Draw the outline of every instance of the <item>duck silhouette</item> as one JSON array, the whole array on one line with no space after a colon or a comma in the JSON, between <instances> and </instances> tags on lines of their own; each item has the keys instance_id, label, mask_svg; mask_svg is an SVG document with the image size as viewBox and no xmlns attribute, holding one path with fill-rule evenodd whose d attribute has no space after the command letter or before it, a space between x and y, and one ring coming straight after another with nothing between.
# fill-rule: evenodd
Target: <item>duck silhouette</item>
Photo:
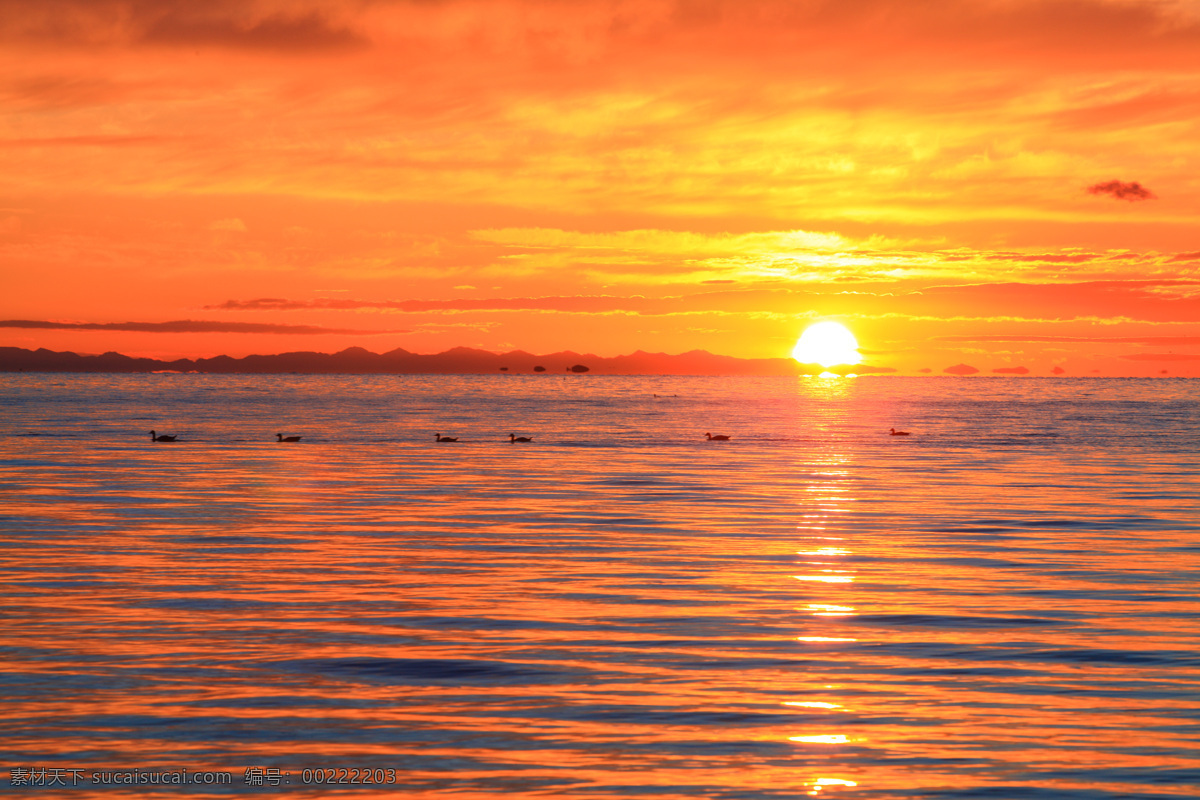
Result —
<instances>
[{"instance_id":1,"label":"duck silhouette","mask_svg":"<svg viewBox=\"0 0 1200 800\"><path fill-rule=\"evenodd\" d=\"M904 431L898 431L894 428L890 428L890 435L895 436L907 436L911 433Z\"/></svg>"},{"instance_id":2,"label":"duck silhouette","mask_svg":"<svg viewBox=\"0 0 1200 800\"><path fill-rule=\"evenodd\" d=\"M435 442L457 442L459 438L455 437L444 437L439 434L435 434Z\"/></svg>"},{"instance_id":3,"label":"duck silhouette","mask_svg":"<svg viewBox=\"0 0 1200 800\"><path fill-rule=\"evenodd\" d=\"M155 431L151 430L150 433L153 442L174 442L178 439L176 435L157 435Z\"/></svg>"},{"instance_id":4,"label":"duck silhouette","mask_svg":"<svg viewBox=\"0 0 1200 800\"><path fill-rule=\"evenodd\" d=\"M715 435L715 436L710 433L706 433L705 435L708 441L726 441L730 440L730 436L726 435Z\"/></svg>"},{"instance_id":5,"label":"duck silhouette","mask_svg":"<svg viewBox=\"0 0 1200 800\"><path fill-rule=\"evenodd\" d=\"M277 441L282 443L283 442L299 442L302 437L300 436L292 436L284 437L281 433L277 433Z\"/></svg>"},{"instance_id":6,"label":"duck silhouette","mask_svg":"<svg viewBox=\"0 0 1200 800\"><path fill-rule=\"evenodd\" d=\"M514 434L510 433L510 443L523 442L533 442L533 439L530 437L516 437Z\"/></svg>"}]
</instances>

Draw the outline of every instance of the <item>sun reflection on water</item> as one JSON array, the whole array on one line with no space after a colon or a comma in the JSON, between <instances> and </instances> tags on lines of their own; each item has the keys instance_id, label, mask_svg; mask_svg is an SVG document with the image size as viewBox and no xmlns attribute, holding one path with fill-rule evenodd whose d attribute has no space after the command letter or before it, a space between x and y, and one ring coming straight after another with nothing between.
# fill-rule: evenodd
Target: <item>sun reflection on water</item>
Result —
<instances>
[{"instance_id":1,"label":"sun reflection on water","mask_svg":"<svg viewBox=\"0 0 1200 800\"><path fill-rule=\"evenodd\" d=\"M847 530L857 501L857 488L853 478L851 454L828 453L810 467L801 502L804 512L796 529L801 536L801 546L794 552L806 569L804 573L790 576L805 586L808 601L804 608L812 621L794 639L817 652L834 652L857 643L858 639L839 629L840 619L855 616L855 607L847 602L858 571L853 566L854 548L847 536L838 535ZM784 705L828 716L826 722L814 717L810 724L825 731L787 736L789 742L822 748L851 743L853 732L844 729L845 701L837 696L836 684L815 680L809 688L809 698L784 701ZM856 787L858 782L817 775L806 781L809 795L816 796L829 787ZM824 662L826 677L832 677L829 662ZM837 425L842 422L833 418L828 424Z\"/></svg>"},{"instance_id":2,"label":"sun reflection on water","mask_svg":"<svg viewBox=\"0 0 1200 800\"><path fill-rule=\"evenodd\" d=\"M807 793L811 796L820 796L822 789L829 787L856 787L858 783L852 780L837 778L825 777L821 777L811 784L813 788Z\"/></svg>"},{"instance_id":3,"label":"sun reflection on water","mask_svg":"<svg viewBox=\"0 0 1200 800\"><path fill-rule=\"evenodd\" d=\"M812 616L825 616L830 617L851 616L856 613L854 607L823 604L810 604L806 607L812 611Z\"/></svg>"},{"instance_id":4,"label":"sun reflection on water","mask_svg":"<svg viewBox=\"0 0 1200 800\"><path fill-rule=\"evenodd\" d=\"M844 744L850 741L848 736L840 734L820 734L818 735L808 735L788 737L790 741L819 744Z\"/></svg>"},{"instance_id":5,"label":"sun reflection on water","mask_svg":"<svg viewBox=\"0 0 1200 800\"><path fill-rule=\"evenodd\" d=\"M854 580L853 576L837 575L797 575L793 578L803 581L810 581L830 583L850 583ZM841 572L837 570L828 570L825 572Z\"/></svg>"}]
</instances>

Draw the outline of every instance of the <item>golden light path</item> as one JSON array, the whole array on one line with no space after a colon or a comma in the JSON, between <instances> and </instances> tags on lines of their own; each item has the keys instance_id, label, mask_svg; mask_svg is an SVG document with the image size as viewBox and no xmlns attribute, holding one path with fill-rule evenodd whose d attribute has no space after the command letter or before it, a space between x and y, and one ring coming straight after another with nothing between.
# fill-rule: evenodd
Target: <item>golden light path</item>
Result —
<instances>
[{"instance_id":1,"label":"golden light path","mask_svg":"<svg viewBox=\"0 0 1200 800\"><path fill-rule=\"evenodd\" d=\"M862 361L857 342L850 330L840 323L832 321L822 321L812 325L805 330L792 351L792 357L798 362L808 364L818 364L827 368L838 365L856 365Z\"/></svg>"}]
</instances>

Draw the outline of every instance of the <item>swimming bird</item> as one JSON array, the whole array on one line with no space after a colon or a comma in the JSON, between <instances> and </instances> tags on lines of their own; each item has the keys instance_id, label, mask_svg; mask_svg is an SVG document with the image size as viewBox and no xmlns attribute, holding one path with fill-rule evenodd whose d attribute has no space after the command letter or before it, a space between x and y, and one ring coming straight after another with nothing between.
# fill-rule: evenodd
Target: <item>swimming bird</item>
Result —
<instances>
[{"instance_id":1,"label":"swimming bird","mask_svg":"<svg viewBox=\"0 0 1200 800\"><path fill-rule=\"evenodd\" d=\"M911 434L908 432L902 431L898 431L894 428L890 428L890 435L895 436L907 436Z\"/></svg>"},{"instance_id":2,"label":"swimming bird","mask_svg":"<svg viewBox=\"0 0 1200 800\"><path fill-rule=\"evenodd\" d=\"M516 437L514 434L510 433L510 443L521 442L533 442L533 439L529 437Z\"/></svg>"},{"instance_id":3,"label":"swimming bird","mask_svg":"<svg viewBox=\"0 0 1200 800\"><path fill-rule=\"evenodd\" d=\"M709 441L726 441L730 440L730 436L726 435L717 435L715 436L710 433L706 433L705 435Z\"/></svg>"},{"instance_id":4,"label":"swimming bird","mask_svg":"<svg viewBox=\"0 0 1200 800\"><path fill-rule=\"evenodd\" d=\"M444 437L439 434L435 434L435 442L457 442L459 438L455 437Z\"/></svg>"},{"instance_id":5,"label":"swimming bird","mask_svg":"<svg viewBox=\"0 0 1200 800\"><path fill-rule=\"evenodd\" d=\"M284 437L281 433L277 433L278 442L299 442L302 437L300 436L294 436Z\"/></svg>"},{"instance_id":6,"label":"swimming bird","mask_svg":"<svg viewBox=\"0 0 1200 800\"><path fill-rule=\"evenodd\" d=\"M155 431L151 430L150 433L153 442L173 442L177 440L177 435L157 435Z\"/></svg>"}]
</instances>

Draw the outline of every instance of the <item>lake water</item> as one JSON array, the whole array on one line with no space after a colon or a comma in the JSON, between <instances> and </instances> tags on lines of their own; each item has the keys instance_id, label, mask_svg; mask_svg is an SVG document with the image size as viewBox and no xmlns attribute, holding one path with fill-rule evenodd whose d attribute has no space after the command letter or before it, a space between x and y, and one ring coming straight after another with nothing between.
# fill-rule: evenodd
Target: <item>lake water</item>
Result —
<instances>
[{"instance_id":1,"label":"lake water","mask_svg":"<svg viewBox=\"0 0 1200 800\"><path fill-rule=\"evenodd\" d=\"M323 796L643 798L955 798L1103 800L1200 796L1200 381L982 378L667 378L572 376L273 376L0 374L0 701L0 784L6 792L57 796ZM186 770L189 786L145 785ZM151 443L150 429L179 436L177 443ZM276 432L304 439L279 445Z\"/></svg>"}]
</instances>

